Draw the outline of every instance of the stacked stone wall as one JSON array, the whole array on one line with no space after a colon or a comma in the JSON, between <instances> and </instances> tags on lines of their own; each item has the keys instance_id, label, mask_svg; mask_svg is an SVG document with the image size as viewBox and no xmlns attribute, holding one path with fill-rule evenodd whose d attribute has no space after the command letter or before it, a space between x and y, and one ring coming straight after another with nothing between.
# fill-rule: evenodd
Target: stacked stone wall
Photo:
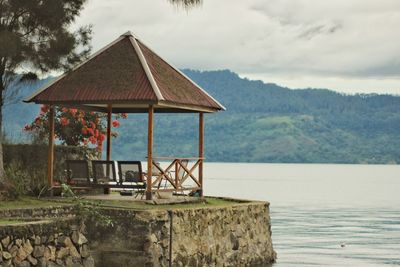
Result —
<instances>
[{"instance_id":1,"label":"stacked stone wall","mask_svg":"<svg viewBox=\"0 0 400 267\"><path fill-rule=\"evenodd\" d=\"M272 243L269 210L269 202L242 202L220 207L212 207L164 210L150 209L144 211L118 208L102 208L102 212L111 217L114 226L104 226L96 220L85 222L86 227L80 229L75 225L79 225L72 206L31 209L0 210L0 218L26 219L30 218L30 222L25 222L0 226L0 267L11 266L19 267L42 266L54 267L61 266L87 267L96 266L100 267L119 266L144 266L148 267L169 266L170 260L173 266L266 266L274 261L276 257Z\"/></svg>"},{"instance_id":2,"label":"stacked stone wall","mask_svg":"<svg viewBox=\"0 0 400 267\"><path fill-rule=\"evenodd\" d=\"M84 234L78 228L76 220L72 218L71 219L55 220L42 220L26 222L13 222L12 224L0 226L0 266L5 267L29 267L33 266L44 267L57 267L61 266L76 267L94 267L94 260L91 254L88 241Z\"/></svg>"},{"instance_id":3,"label":"stacked stone wall","mask_svg":"<svg viewBox=\"0 0 400 267\"><path fill-rule=\"evenodd\" d=\"M263 202L247 202L224 207L206 208L162 210L133 211L129 210L108 210L107 213L113 218L115 227L107 230L100 227L88 229L88 234L96 263L99 267L114 266L118 263L122 266L169 266L170 257L174 266L265 266L273 262L276 258L276 254L273 248L271 236L271 226L269 212L269 203Z\"/></svg>"},{"instance_id":4,"label":"stacked stone wall","mask_svg":"<svg viewBox=\"0 0 400 267\"><path fill-rule=\"evenodd\" d=\"M56 206L48 207L25 208L7 209L0 209L0 218L71 218L75 217L73 205L64 205L60 206L54 205Z\"/></svg>"}]
</instances>

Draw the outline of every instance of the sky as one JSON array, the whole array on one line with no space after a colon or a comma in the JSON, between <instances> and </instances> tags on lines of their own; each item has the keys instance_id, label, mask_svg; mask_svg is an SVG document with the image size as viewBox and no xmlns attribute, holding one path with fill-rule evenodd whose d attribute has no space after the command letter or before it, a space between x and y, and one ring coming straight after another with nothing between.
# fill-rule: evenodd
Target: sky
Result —
<instances>
[{"instance_id":1,"label":"sky","mask_svg":"<svg viewBox=\"0 0 400 267\"><path fill-rule=\"evenodd\" d=\"M327 88L345 93L386 93L400 95L400 0L204 0L200 6L186 10L171 4L166 0L89 0L74 27L87 24L93 24L93 53L129 30L167 61L178 68L188 68L202 70L214 70L229 69L245 77L292 88Z\"/></svg>"}]
</instances>

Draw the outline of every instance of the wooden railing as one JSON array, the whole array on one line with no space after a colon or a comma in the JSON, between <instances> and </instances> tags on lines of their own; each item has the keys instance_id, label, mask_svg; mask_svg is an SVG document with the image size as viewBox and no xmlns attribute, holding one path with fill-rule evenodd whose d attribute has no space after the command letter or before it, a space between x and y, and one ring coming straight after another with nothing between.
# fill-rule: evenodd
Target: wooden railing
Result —
<instances>
[{"instance_id":1,"label":"wooden railing","mask_svg":"<svg viewBox=\"0 0 400 267\"><path fill-rule=\"evenodd\" d=\"M202 190L202 172L201 167L202 169L203 158L192 158L158 157L154 157L152 163L153 166L152 171L152 191L157 192L173 192L180 193L186 191L193 191ZM164 161L170 162L167 167L163 167L157 161L166 162Z\"/></svg>"}]
</instances>

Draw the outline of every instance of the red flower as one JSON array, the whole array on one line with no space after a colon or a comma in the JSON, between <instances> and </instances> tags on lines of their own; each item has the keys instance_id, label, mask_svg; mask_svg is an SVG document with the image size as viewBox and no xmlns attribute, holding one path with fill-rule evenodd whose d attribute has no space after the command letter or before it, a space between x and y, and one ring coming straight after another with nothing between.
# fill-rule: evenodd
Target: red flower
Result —
<instances>
[{"instance_id":1,"label":"red flower","mask_svg":"<svg viewBox=\"0 0 400 267\"><path fill-rule=\"evenodd\" d=\"M24 127L25 132L26 131L28 131L32 130L32 127L30 125L26 124Z\"/></svg>"},{"instance_id":2,"label":"red flower","mask_svg":"<svg viewBox=\"0 0 400 267\"><path fill-rule=\"evenodd\" d=\"M118 120L114 120L113 122L112 120L112 126L116 128L120 126L120 122Z\"/></svg>"},{"instance_id":3,"label":"red flower","mask_svg":"<svg viewBox=\"0 0 400 267\"><path fill-rule=\"evenodd\" d=\"M40 115L41 114L43 114L47 112L49 108L48 105L41 105Z\"/></svg>"},{"instance_id":4,"label":"red flower","mask_svg":"<svg viewBox=\"0 0 400 267\"><path fill-rule=\"evenodd\" d=\"M121 117L125 119L129 116L128 115L127 113L121 113Z\"/></svg>"},{"instance_id":5,"label":"red flower","mask_svg":"<svg viewBox=\"0 0 400 267\"><path fill-rule=\"evenodd\" d=\"M66 107L62 108L62 112L64 113L68 112L68 108L64 108Z\"/></svg>"},{"instance_id":6,"label":"red flower","mask_svg":"<svg viewBox=\"0 0 400 267\"><path fill-rule=\"evenodd\" d=\"M65 118L66 117L61 117L60 120L61 125L64 126L68 125L70 123L69 119Z\"/></svg>"},{"instance_id":7,"label":"red flower","mask_svg":"<svg viewBox=\"0 0 400 267\"><path fill-rule=\"evenodd\" d=\"M99 141L103 142L106 138L105 134L100 134L98 138Z\"/></svg>"},{"instance_id":8,"label":"red flower","mask_svg":"<svg viewBox=\"0 0 400 267\"><path fill-rule=\"evenodd\" d=\"M92 135L94 134L94 132L92 128L87 128L87 132Z\"/></svg>"},{"instance_id":9,"label":"red flower","mask_svg":"<svg viewBox=\"0 0 400 267\"><path fill-rule=\"evenodd\" d=\"M88 130L85 126L84 129L83 127L81 131L83 135L87 135L88 134Z\"/></svg>"},{"instance_id":10,"label":"red flower","mask_svg":"<svg viewBox=\"0 0 400 267\"><path fill-rule=\"evenodd\" d=\"M41 120L41 118L40 117L36 117L34 121L35 124L40 124Z\"/></svg>"},{"instance_id":11,"label":"red flower","mask_svg":"<svg viewBox=\"0 0 400 267\"><path fill-rule=\"evenodd\" d=\"M100 130L96 129L94 135L96 137L100 136L99 135L99 131Z\"/></svg>"},{"instance_id":12,"label":"red flower","mask_svg":"<svg viewBox=\"0 0 400 267\"><path fill-rule=\"evenodd\" d=\"M92 129L96 129L96 124L94 122L90 122L91 127Z\"/></svg>"},{"instance_id":13,"label":"red flower","mask_svg":"<svg viewBox=\"0 0 400 267\"><path fill-rule=\"evenodd\" d=\"M69 110L71 114L75 116L75 114L76 114L78 110L76 109L72 109L72 108Z\"/></svg>"},{"instance_id":14,"label":"red flower","mask_svg":"<svg viewBox=\"0 0 400 267\"><path fill-rule=\"evenodd\" d=\"M89 139L89 140L92 144L96 144L96 140L97 141L95 137L94 136L90 136Z\"/></svg>"}]
</instances>

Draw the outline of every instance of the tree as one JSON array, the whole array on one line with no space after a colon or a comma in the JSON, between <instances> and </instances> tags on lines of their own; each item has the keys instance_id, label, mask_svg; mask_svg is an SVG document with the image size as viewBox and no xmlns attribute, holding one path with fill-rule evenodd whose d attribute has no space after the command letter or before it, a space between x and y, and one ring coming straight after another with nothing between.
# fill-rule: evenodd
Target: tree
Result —
<instances>
[{"instance_id":1,"label":"tree","mask_svg":"<svg viewBox=\"0 0 400 267\"><path fill-rule=\"evenodd\" d=\"M74 31L71 30L71 25L79 15L87 0L0 0L0 121L0 131L2 131L2 116L1 109L3 105L6 91L10 89L17 83L36 78L38 74L42 74L57 70L67 70L89 55L91 48L89 44L91 37L91 25L81 27ZM0 184L4 179L3 156L1 142L0 145Z\"/></svg>"},{"instance_id":2,"label":"tree","mask_svg":"<svg viewBox=\"0 0 400 267\"><path fill-rule=\"evenodd\" d=\"M194 6L196 6L202 3L202 0L167 0L173 4L180 6L184 6L182 7L187 8Z\"/></svg>"}]
</instances>

